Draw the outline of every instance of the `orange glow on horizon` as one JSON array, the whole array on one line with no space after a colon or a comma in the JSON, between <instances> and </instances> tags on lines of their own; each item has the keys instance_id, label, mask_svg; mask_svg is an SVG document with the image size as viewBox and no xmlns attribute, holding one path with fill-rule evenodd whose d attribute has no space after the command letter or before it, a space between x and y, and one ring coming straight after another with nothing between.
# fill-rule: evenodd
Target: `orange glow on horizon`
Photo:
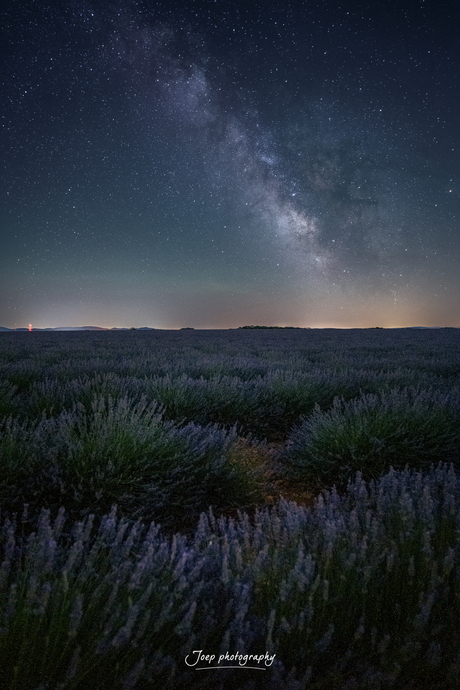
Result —
<instances>
[{"instance_id":1,"label":"orange glow on horizon","mask_svg":"<svg viewBox=\"0 0 460 690\"><path fill-rule=\"evenodd\" d=\"M32 324L29 324L29 331L32 331Z\"/></svg>"}]
</instances>

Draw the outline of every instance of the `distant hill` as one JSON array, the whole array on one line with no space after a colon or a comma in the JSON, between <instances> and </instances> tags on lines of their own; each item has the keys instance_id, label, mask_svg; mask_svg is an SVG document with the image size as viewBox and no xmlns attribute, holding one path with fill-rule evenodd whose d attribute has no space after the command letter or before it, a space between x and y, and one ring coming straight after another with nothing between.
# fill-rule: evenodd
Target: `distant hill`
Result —
<instances>
[{"instance_id":1,"label":"distant hill","mask_svg":"<svg viewBox=\"0 0 460 690\"><path fill-rule=\"evenodd\" d=\"M95 326L89 326L71 327L61 326L63 327L47 328L32 328L32 331L44 331L48 332L53 331L118 331L123 331L130 330L130 328L107 328ZM17 331L26 332L30 330L27 328L19 328L13 329L2 327L0 325L0 331L5 332L12 332ZM141 327L134 330L161 330L148 327Z\"/></svg>"}]
</instances>

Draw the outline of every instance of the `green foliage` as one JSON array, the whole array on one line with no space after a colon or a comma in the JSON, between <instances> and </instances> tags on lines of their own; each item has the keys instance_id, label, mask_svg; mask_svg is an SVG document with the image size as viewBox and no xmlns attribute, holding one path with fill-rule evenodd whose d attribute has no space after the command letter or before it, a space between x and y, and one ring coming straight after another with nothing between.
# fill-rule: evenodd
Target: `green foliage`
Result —
<instances>
[{"instance_id":1,"label":"green foliage","mask_svg":"<svg viewBox=\"0 0 460 690\"><path fill-rule=\"evenodd\" d=\"M391 467L402 468L407 464L412 467L425 468L441 460L459 463L460 419L459 394L444 395L437 392L407 388L377 395L368 394L347 402L336 397L331 408L325 412L316 407L314 414L303 420L290 436L281 454L284 459L303 476L329 483L342 483L359 470L366 479L382 476Z\"/></svg>"},{"instance_id":2,"label":"green foliage","mask_svg":"<svg viewBox=\"0 0 460 690\"><path fill-rule=\"evenodd\" d=\"M9 382L5 381L6 382L0 382L0 417L7 416L12 414L16 412L15 401L17 387Z\"/></svg>"},{"instance_id":3,"label":"green foliage","mask_svg":"<svg viewBox=\"0 0 460 690\"><path fill-rule=\"evenodd\" d=\"M55 418L43 418L37 423L18 423L8 419L4 424L0 438L0 494L4 507L18 507L18 500L36 505L57 506L63 503L73 512L104 511L116 502L123 514L132 518L153 519L174 522L198 517L199 513L211 505L221 508L250 503L258 494L258 485L254 473L242 464L235 461L234 448L237 436L235 429L227 431L212 425L201 427L193 423L179 428L173 422L163 421L161 409L156 402L148 403L144 395L137 403L126 397L114 400L110 397L94 399L90 413L79 403L70 413L64 412Z\"/></svg>"}]
</instances>

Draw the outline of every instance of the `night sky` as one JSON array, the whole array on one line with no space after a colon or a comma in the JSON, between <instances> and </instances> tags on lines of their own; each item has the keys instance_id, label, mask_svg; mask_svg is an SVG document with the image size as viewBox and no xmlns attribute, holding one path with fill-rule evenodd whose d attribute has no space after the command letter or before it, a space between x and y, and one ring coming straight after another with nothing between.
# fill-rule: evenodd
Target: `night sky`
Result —
<instances>
[{"instance_id":1,"label":"night sky","mask_svg":"<svg viewBox=\"0 0 460 690\"><path fill-rule=\"evenodd\" d=\"M229 328L251 324L332 327L460 326L460 10L457 1L358 2L241 0L135 2L5 0L1 13L2 153L0 275L0 327L99 325L104 327Z\"/></svg>"}]
</instances>

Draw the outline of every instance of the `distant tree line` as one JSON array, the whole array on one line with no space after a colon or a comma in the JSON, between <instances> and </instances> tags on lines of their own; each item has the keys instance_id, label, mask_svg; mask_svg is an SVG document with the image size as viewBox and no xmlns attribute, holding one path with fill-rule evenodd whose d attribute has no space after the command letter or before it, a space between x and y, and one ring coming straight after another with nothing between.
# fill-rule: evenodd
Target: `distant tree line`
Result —
<instances>
[{"instance_id":1,"label":"distant tree line","mask_svg":"<svg viewBox=\"0 0 460 690\"><path fill-rule=\"evenodd\" d=\"M249 325L245 326L239 327L239 329L298 329L302 329L301 327L287 326L266 326L252 325Z\"/></svg>"}]
</instances>

